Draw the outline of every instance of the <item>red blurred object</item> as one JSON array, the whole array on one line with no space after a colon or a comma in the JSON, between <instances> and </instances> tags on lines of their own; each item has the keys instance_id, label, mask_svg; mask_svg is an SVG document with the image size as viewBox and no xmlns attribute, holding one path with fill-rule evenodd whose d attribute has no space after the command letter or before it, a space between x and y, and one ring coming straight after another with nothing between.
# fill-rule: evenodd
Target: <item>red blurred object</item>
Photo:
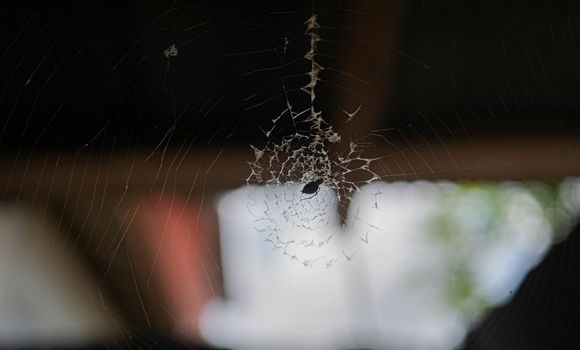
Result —
<instances>
[{"instance_id":1,"label":"red blurred object","mask_svg":"<svg viewBox=\"0 0 580 350\"><path fill-rule=\"evenodd\" d=\"M160 301L174 322L173 326L177 336L190 340L199 341L198 320L203 307L221 288L219 258L215 214L211 208L204 207L202 202L162 193L140 201L139 213L137 218L140 222L151 257L150 275L148 285L153 281L158 285Z\"/></svg>"}]
</instances>

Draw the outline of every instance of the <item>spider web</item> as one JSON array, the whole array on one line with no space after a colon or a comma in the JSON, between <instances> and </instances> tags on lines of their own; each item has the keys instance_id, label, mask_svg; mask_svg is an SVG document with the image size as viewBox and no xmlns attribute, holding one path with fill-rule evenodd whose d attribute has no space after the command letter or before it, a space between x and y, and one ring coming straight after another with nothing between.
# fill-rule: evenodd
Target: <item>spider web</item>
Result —
<instances>
[{"instance_id":1,"label":"spider web","mask_svg":"<svg viewBox=\"0 0 580 350\"><path fill-rule=\"evenodd\" d=\"M347 152L341 153L338 147L343 139L323 117L323 111L316 109L317 87L320 80L320 73L326 68L317 61L319 43L322 39L319 32L321 28L317 15L312 15L304 22L305 36L309 43L304 59L309 63L310 70L305 74L308 78L307 83L298 90L308 96L309 106L302 110L295 108L290 100L292 95L286 87L285 78L282 78L283 97L286 107L281 113L271 120L273 126L263 132L268 140L264 149L251 146L255 159L249 163L251 173L247 180L248 184L254 183L267 185L266 193L261 196L252 191L248 209L256 220L256 231L265 234L265 240L272 244L274 250L280 250L284 256L309 268L319 260L329 267L339 258L335 255L341 252L350 260L349 256L342 249L330 254L327 248L324 255L307 254L306 258L296 247L306 248L310 252L327 246L340 228L337 224L338 206L342 206L343 212L361 182L355 182L349 175L353 173L363 174L363 182L367 184L382 178L370 168L371 163L379 159L361 157L366 148L350 140ZM278 122L283 118L289 119L292 126L289 134L278 135ZM281 60L284 67L288 45L292 43L284 36ZM348 115L350 120L356 116L358 110ZM314 190L306 190L307 186L311 186ZM273 132L278 138L272 138ZM265 210L260 210L262 203Z\"/></svg>"},{"instance_id":2,"label":"spider web","mask_svg":"<svg viewBox=\"0 0 580 350\"><path fill-rule=\"evenodd\" d=\"M90 293L84 305L113 324L102 341L106 346L165 347L149 330L169 336L195 328L195 320L184 319L181 310L198 309L209 297L223 294L221 265L213 209L220 192L244 186L245 211L256 234L276 255L305 268L331 269L338 261L348 262L389 228L377 226L360 212L380 214L382 191L360 194L362 187L378 180L525 178L531 168L539 179L561 179L562 175L577 174L578 147L577 132L577 12L555 16L553 21L539 15L529 19L527 31L504 25L494 34L456 33L452 23L448 41L427 35L413 41L414 31L428 31L441 23L428 4L410 6L417 21L406 29L384 18L385 4L379 1L262 2L162 1L116 8L98 4L54 6L32 1L13 1L0 4L0 141L3 157L1 171L3 204L13 205L21 222L42 222L46 228L23 225L33 231L47 230L48 241L38 238L54 254L43 260L47 266L63 257L82 262L94 277L96 293ZM545 138L544 150L530 156L524 151L531 141L513 151L511 142L495 142L480 135L491 132L494 136L512 133ZM386 90L384 80L392 80L398 87L389 100L393 107L379 113L373 106L372 91ZM373 34L388 31L403 37L401 45L385 46ZM365 114L389 115L365 129ZM15 245L11 253L21 257L34 250ZM185 278L179 274L183 265L200 267ZM459 54L463 49L476 54L477 58ZM396 62L403 74L388 70ZM470 42L482 42L482 47L473 49ZM177 301L191 300L186 308Z\"/></svg>"}]
</instances>

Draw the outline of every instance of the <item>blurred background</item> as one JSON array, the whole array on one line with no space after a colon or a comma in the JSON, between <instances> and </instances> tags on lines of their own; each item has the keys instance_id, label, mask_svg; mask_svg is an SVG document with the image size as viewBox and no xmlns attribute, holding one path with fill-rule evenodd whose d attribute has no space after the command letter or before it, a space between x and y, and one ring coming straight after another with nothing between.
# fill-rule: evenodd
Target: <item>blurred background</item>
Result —
<instances>
[{"instance_id":1,"label":"blurred background","mask_svg":"<svg viewBox=\"0 0 580 350\"><path fill-rule=\"evenodd\" d=\"M578 3L571 1L237 1L46 2L6 0L0 4L0 348L239 348L418 349L577 348L580 344L576 326L580 322L578 236L575 227L580 209L580 120L580 89ZM314 15L319 23L315 60L322 68L317 81L315 107L343 140L328 152L348 152L351 143L363 146L359 159L373 159L369 167L380 179L368 184L354 170L349 178L359 189L340 206L332 189L325 185L306 202L285 201L305 186L296 182L272 184L247 183L255 152L298 130L309 133L307 122L298 125L283 112L309 109L311 98L300 89L310 82L312 63L304 56L312 47L305 22ZM298 222L284 215L289 211L308 222Z\"/></svg>"}]
</instances>

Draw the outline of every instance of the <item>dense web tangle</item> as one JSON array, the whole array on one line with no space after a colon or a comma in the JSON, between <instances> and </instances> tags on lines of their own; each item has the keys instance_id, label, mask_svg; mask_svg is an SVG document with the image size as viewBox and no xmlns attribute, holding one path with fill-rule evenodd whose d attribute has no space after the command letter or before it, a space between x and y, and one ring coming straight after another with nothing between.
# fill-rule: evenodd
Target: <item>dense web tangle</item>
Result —
<instances>
[{"instance_id":1,"label":"dense web tangle","mask_svg":"<svg viewBox=\"0 0 580 350\"><path fill-rule=\"evenodd\" d=\"M347 206L352 196L358 189L357 182L349 175L356 173L363 178L363 183L369 183L381 177L371 169L371 163L380 158L363 158L365 148L352 140L344 140L323 117L323 111L317 108L317 85L320 80L319 74L325 69L317 60L318 44L321 40L319 19L315 14L307 18L305 34L309 42L309 48L303 58L309 62L310 69L307 73L308 79L307 84L301 87L301 91L307 94L309 99L309 106L305 109L296 111L284 86L286 108L272 120L272 127L264 132L269 141L264 148L252 147L255 159L249 163L251 173L247 179L247 183L267 184L266 196L261 200L266 209L262 216L252 212L258 224L256 230L266 234L266 241L272 243L274 249L279 249L293 260L300 260L303 265L310 266L315 258L301 260L295 253L289 253L289 247L296 245L304 247L322 247L328 244L335 233L324 233L318 239L308 236L297 239L297 230L307 230L312 235L319 235L321 228L335 220L335 224L346 219L338 217L337 208ZM279 119L289 116L295 129L278 141L270 139ZM350 142L347 152L339 152L339 145L343 142ZM328 264L335 259L320 256ZM360 107L349 115L349 119L354 118ZM296 125L307 125L304 131ZM289 40L285 39L284 53ZM277 217L284 222L279 223Z\"/></svg>"}]
</instances>

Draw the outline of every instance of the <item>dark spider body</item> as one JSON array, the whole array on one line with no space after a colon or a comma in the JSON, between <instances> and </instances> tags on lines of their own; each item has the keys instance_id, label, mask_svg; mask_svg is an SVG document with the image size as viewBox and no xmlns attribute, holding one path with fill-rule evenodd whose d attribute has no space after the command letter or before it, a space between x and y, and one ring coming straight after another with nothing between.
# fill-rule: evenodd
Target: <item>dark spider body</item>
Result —
<instances>
[{"instance_id":1,"label":"dark spider body","mask_svg":"<svg viewBox=\"0 0 580 350\"><path fill-rule=\"evenodd\" d=\"M319 188L323 181L322 179L317 179L319 180L312 181L306 184L303 188L301 192L305 194L314 194L318 192Z\"/></svg>"}]
</instances>

